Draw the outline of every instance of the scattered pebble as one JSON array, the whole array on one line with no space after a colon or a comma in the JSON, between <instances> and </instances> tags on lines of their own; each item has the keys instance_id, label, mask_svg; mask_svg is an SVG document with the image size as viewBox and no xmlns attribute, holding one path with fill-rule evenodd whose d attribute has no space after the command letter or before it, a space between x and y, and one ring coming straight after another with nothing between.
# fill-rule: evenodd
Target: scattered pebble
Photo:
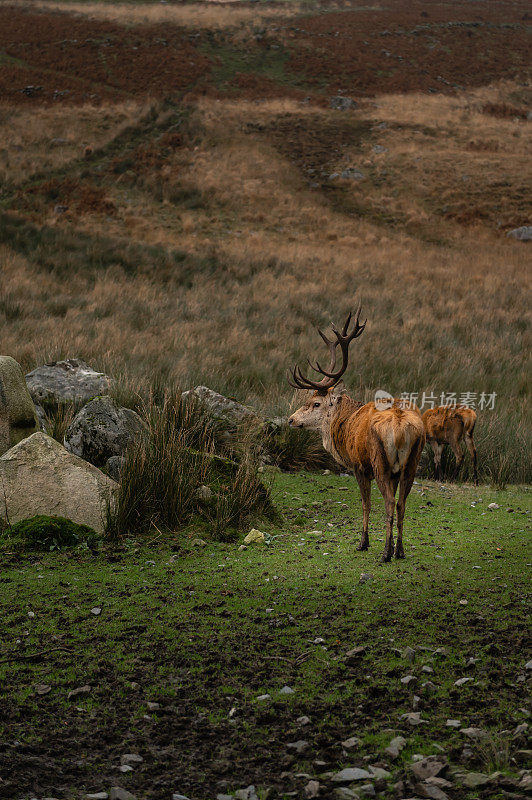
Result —
<instances>
[{"instance_id":1,"label":"scattered pebble","mask_svg":"<svg viewBox=\"0 0 532 800\"><path fill-rule=\"evenodd\" d=\"M432 755L427 757L420 755L410 767L411 771L418 780L423 781L438 775L445 770L448 762L440 757Z\"/></svg>"},{"instance_id":2,"label":"scattered pebble","mask_svg":"<svg viewBox=\"0 0 532 800\"><path fill-rule=\"evenodd\" d=\"M312 798L316 798L319 796L321 787L319 782L315 780L310 780L304 788L304 796L310 800Z\"/></svg>"},{"instance_id":3,"label":"scattered pebble","mask_svg":"<svg viewBox=\"0 0 532 800\"><path fill-rule=\"evenodd\" d=\"M304 740L298 740L298 741L286 744L287 749L291 750L295 752L299 755L301 755L308 751L310 746L308 741Z\"/></svg>"},{"instance_id":4,"label":"scattered pebble","mask_svg":"<svg viewBox=\"0 0 532 800\"><path fill-rule=\"evenodd\" d=\"M401 715L400 718L406 721L409 725L413 726L417 726L427 722L427 720L423 720L420 716L421 712L408 712Z\"/></svg>"},{"instance_id":5,"label":"scattered pebble","mask_svg":"<svg viewBox=\"0 0 532 800\"><path fill-rule=\"evenodd\" d=\"M91 614L95 615L96 616L100 615L102 610L101 607L95 607L91 609Z\"/></svg>"},{"instance_id":6,"label":"scattered pebble","mask_svg":"<svg viewBox=\"0 0 532 800\"><path fill-rule=\"evenodd\" d=\"M471 739L476 740L484 739L488 736L487 732L479 728L473 727L465 728L460 729L460 733L466 736Z\"/></svg>"},{"instance_id":7,"label":"scattered pebble","mask_svg":"<svg viewBox=\"0 0 532 800\"><path fill-rule=\"evenodd\" d=\"M265 534L257 529L251 529L251 531L245 536L244 540L244 544L259 543L265 543L266 539Z\"/></svg>"},{"instance_id":8,"label":"scattered pebble","mask_svg":"<svg viewBox=\"0 0 532 800\"><path fill-rule=\"evenodd\" d=\"M279 693L282 695L290 695L295 693L294 689L286 685L282 687Z\"/></svg>"},{"instance_id":9,"label":"scattered pebble","mask_svg":"<svg viewBox=\"0 0 532 800\"><path fill-rule=\"evenodd\" d=\"M157 702L147 702L147 706L148 710L152 711L159 710L160 708L160 704Z\"/></svg>"},{"instance_id":10,"label":"scattered pebble","mask_svg":"<svg viewBox=\"0 0 532 800\"><path fill-rule=\"evenodd\" d=\"M51 686L46 684L36 684L34 688L35 693L39 695L43 695L48 694L51 690Z\"/></svg>"},{"instance_id":11,"label":"scattered pebble","mask_svg":"<svg viewBox=\"0 0 532 800\"><path fill-rule=\"evenodd\" d=\"M388 746L384 751L384 754L393 759L396 759L404 748L406 746L407 742L405 738L401 736L398 736L393 738Z\"/></svg>"},{"instance_id":12,"label":"scattered pebble","mask_svg":"<svg viewBox=\"0 0 532 800\"><path fill-rule=\"evenodd\" d=\"M370 769L372 774L372 778L379 780L385 780L391 777L391 773L387 770L383 768L378 766L370 765L369 769Z\"/></svg>"},{"instance_id":13,"label":"scattered pebble","mask_svg":"<svg viewBox=\"0 0 532 800\"><path fill-rule=\"evenodd\" d=\"M269 694L265 694L257 696L256 700L260 702L263 702L271 699L271 695Z\"/></svg>"},{"instance_id":14,"label":"scattered pebble","mask_svg":"<svg viewBox=\"0 0 532 800\"><path fill-rule=\"evenodd\" d=\"M339 783L349 783L353 781L363 780L371 777L371 773L366 770L355 767L348 767L350 768L345 768L333 775L332 780Z\"/></svg>"},{"instance_id":15,"label":"scattered pebble","mask_svg":"<svg viewBox=\"0 0 532 800\"><path fill-rule=\"evenodd\" d=\"M468 788L473 789L484 785L490 781L490 779L488 775L482 773L470 772L463 776L461 779L462 784Z\"/></svg>"},{"instance_id":16,"label":"scattered pebble","mask_svg":"<svg viewBox=\"0 0 532 800\"><path fill-rule=\"evenodd\" d=\"M469 677L463 677L454 682L455 686L459 687L469 682L474 680L473 678Z\"/></svg>"},{"instance_id":17,"label":"scattered pebble","mask_svg":"<svg viewBox=\"0 0 532 800\"><path fill-rule=\"evenodd\" d=\"M341 742L342 746L346 749L352 749L357 747L362 743L360 738L353 736Z\"/></svg>"},{"instance_id":18,"label":"scattered pebble","mask_svg":"<svg viewBox=\"0 0 532 800\"><path fill-rule=\"evenodd\" d=\"M254 785L251 785L246 788L238 790L234 794L235 800L259 800Z\"/></svg>"},{"instance_id":19,"label":"scattered pebble","mask_svg":"<svg viewBox=\"0 0 532 800\"><path fill-rule=\"evenodd\" d=\"M142 763L144 759L140 755L132 753L127 753L122 755L120 761L122 765L130 765Z\"/></svg>"},{"instance_id":20,"label":"scattered pebble","mask_svg":"<svg viewBox=\"0 0 532 800\"><path fill-rule=\"evenodd\" d=\"M345 662L348 666L358 666L360 659L365 655L366 649L364 646L357 646L347 651L344 658Z\"/></svg>"},{"instance_id":21,"label":"scattered pebble","mask_svg":"<svg viewBox=\"0 0 532 800\"><path fill-rule=\"evenodd\" d=\"M304 726L310 724L311 720L308 716L302 715L304 716L301 716L296 719L296 723L300 725L300 726Z\"/></svg>"},{"instance_id":22,"label":"scattered pebble","mask_svg":"<svg viewBox=\"0 0 532 800\"><path fill-rule=\"evenodd\" d=\"M447 719L446 721L446 725L447 727L456 728L460 728L461 724L461 720L451 719Z\"/></svg>"},{"instance_id":23,"label":"scattered pebble","mask_svg":"<svg viewBox=\"0 0 532 800\"><path fill-rule=\"evenodd\" d=\"M112 787L109 793L109 800L137 800L136 796L131 793L127 790L121 787Z\"/></svg>"}]
</instances>

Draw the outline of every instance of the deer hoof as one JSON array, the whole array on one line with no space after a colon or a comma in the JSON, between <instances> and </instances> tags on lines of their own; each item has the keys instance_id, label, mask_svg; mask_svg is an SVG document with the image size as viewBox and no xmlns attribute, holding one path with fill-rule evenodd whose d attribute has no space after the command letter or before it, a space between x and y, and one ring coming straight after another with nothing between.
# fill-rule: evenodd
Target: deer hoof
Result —
<instances>
[{"instance_id":1,"label":"deer hoof","mask_svg":"<svg viewBox=\"0 0 532 800\"><path fill-rule=\"evenodd\" d=\"M404 559L405 557L404 551L402 548L399 550L396 549L395 554L395 558L398 559Z\"/></svg>"},{"instance_id":2,"label":"deer hoof","mask_svg":"<svg viewBox=\"0 0 532 800\"><path fill-rule=\"evenodd\" d=\"M363 541L359 543L356 548L357 551L364 551L368 550L369 546L369 543Z\"/></svg>"},{"instance_id":3,"label":"deer hoof","mask_svg":"<svg viewBox=\"0 0 532 800\"><path fill-rule=\"evenodd\" d=\"M391 554L385 553L381 556L380 563L389 563L391 560Z\"/></svg>"}]
</instances>

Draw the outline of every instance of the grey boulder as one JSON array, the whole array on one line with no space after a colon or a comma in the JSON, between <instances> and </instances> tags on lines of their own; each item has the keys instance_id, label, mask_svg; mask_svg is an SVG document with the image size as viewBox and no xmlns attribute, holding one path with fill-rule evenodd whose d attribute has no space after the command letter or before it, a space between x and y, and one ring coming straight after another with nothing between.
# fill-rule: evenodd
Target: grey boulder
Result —
<instances>
[{"instance_id":1,"label":"grey boulder","mask_svg":"<svg viewBox=\"0 0 532 800\"><path fill-rule=\"evenodd\" d=\"M121 456L111 456L107 461L105 465L105 470L111 479L120 482L121 473L123 466L125 462L125 458Z\"/></svg>"},{"instance_id":2,"label":"grey boulder","mask_svg":"<svg viewBox=\"0 0 532 800\"><path fill-rule=\"evenodd\" d=\"M356 108L358 103L351 98L338 95L330 98L329 102L330 108L337 110L343 111Z\"/></svg>"},{"instance_id":3,"label":"grey boulder","mask_svg":"<svg viewBox=\"0 0 532 800\"><path fill-rule=\"evenodd\" d=\"M353 180L364 180L365 176L363 172L356 168L352 167L348 167L341 172L340 177L344 179Z\"/></svg>"},{"instance_id":4,"label":"grey boulder","mask_svg":"<svg viewBox=\"0 0 532 800\"><path fill-rule=\"evenodd\" d=\"M0 356L0 455L21 441L39 430L39 424L33 402L26 385L21 367L11 356Z\"/></svg>"},{"instance_id":5,"label":"grey boulder","mask_svg":"<svg viewBox=\"0 0 532 800\"><path fill-rule=\"evenodd\" d=\"M46 413L42 406L35 404L35 411L38 422L39 428L42 431L46 433L48 429L48 421Z\"/></svg>"},{"instance_id":6,"label":"grey boulder","mask_svg":"<svg viewBox=\"0 0 532 800\"><path fill-rule=\"evenodd\" d=\"M528 226L522 226L518 228L511 230L507 232L507 236L515 239L519 241L532 241L532 225Z\"/></svg>"},{"instance_id":7,"label":"grey boulder","mask_svg":"<svg viewBox=\"0 0 532 800\"><path fill-rule=\"evenodd\" d=\"M99 533L103 533L106 505L111 499L117 485L99 470L66 450L62 445L42 432L37 432L6 452L0 459L0 483L2 490L0 497L0 517L9 518L11 523L38 515L61 516L91 527Z\"/></svg>"},{"instance_id":8,"label":"grey boulder","mask_svg":"<svg viewBox=\"0 0 532 800\"><path fill-rule=\"evenodd\" d=\"M97 372L80 359L69 359L64 361L50 362L35 369L26 375L26 382L32 397L36 402L56 404L64 402L85 402L96 396L108 393L111 385L111 379L103 373Z\"/></svg>"},{"instance_id":9,"label":"grey boulder","mask_svg":"<svg viewBox=\"0 0 532 800\"><path fill-rule=\"evenodd\" d=\"M234 426L239 426L243 424L252 423L258 424L260 420L256 412L252 409L242 404L237 401L226 397L216 392L205 386L198 386L191 390L182 393L182 397L184 401L195 400L201 404L213 417L224 421Z\"/></svg>"},{"instance_id":10,"label":"grey boulder","mask_svg":"<svg viewBox=\"0 0 532 800\"><path fill-rule=\"evenodd\" d=\"M145 431L145 426L138 414L130 409L122 408L110 397L97 397L82 408L75 417L65 433L64 442L65 448L70 452L99 467L104 466L108 460L114 456L123 456L128 446Z\"/></svg>"}]
</instances>

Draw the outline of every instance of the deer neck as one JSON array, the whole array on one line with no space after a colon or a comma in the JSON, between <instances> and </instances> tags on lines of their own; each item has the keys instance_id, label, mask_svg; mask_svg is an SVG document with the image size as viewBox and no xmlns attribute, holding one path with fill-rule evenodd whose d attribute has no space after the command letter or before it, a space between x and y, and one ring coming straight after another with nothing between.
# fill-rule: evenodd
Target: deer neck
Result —
<instances>
[{"instance_id":1,"label":"deer neck","mask_svg":"<svg viewBox=\"0 0 532 800\"><path fill-rule=\"evenodd\" d=\"M346 423L363 404L352 400L347 394L343 394L339 402L332 406L323 420L321 432L322 436L322 443L325 450L330 453L337 462L344 467L349 468L348 455L343 445L344 439L344 428Z\"/></svg>"}]
</instances>

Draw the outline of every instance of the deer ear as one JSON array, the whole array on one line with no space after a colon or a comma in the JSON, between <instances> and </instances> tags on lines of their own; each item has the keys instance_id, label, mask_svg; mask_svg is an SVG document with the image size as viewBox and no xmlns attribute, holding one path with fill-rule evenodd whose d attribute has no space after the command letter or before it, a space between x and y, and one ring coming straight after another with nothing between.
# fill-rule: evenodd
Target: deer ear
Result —
<instances>
[{"instance_id":1,"label":"deer ear","mask_svg":"<svg viewBox=\"0 0 532 800\"><path fill-rule=\"evenodd\" d=\"M344 383L341 379L331 390L331 397L339 398L347 391Z\"/></svg>"}]
</instances>

